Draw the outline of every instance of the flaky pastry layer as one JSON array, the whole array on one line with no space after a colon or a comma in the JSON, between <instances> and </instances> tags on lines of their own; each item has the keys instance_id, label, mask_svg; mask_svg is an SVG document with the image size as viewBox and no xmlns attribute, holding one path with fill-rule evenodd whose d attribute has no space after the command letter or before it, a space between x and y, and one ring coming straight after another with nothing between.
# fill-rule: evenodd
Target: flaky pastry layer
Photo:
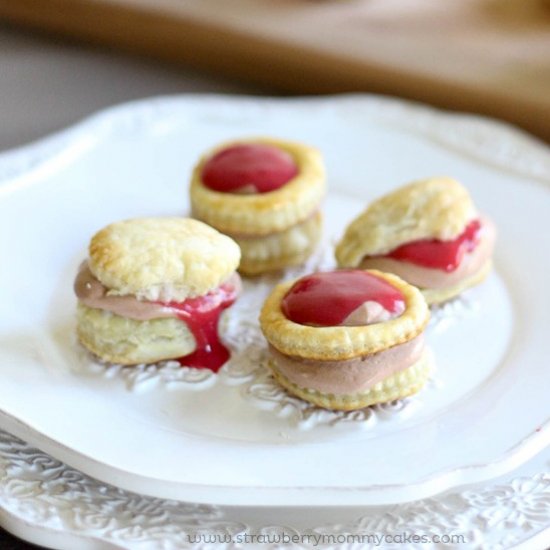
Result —
<instances>
[{"instance_id":1,"label":"flaky pastry layer","mask_svg":"<svg viewBox=\"0 0 550 550\"><path fill-rule=\"evenodd\" d=\"M109 287L109 295L134 295L138 298L153 301L180 301L205 294L219 286L237 269L240 259L240 249L232 239L197 220L181 218L143 218L121 221L109 225L94 235L89 246L89 266L92 273L104 286Z\"/></svg>"},{"instance_id":2,"label":"flaky pastry layer","mask_svg":"<svg viewBox=\"0 0 550 550\"><path fill-rule=\"evenodd\" d=\"M269 271L281 269L291 266L302 264L312 253L320 239L322 227L322 216L320 212L316 213L304 221L283 231L260 237L243 238L239 237L233 237L241 249L242 255L239 271L247 275L255 275Z\"/></svg>"},{"instance_id":3,"label":"flaky pastry layer","mask_svg":"<svg viewBox=\"0 0 550 550\"><path fill-rule=\"evenodd\" d=\"M193 215L223 232L234 234L259 236L283 230L304 220L317 209L325 193L325 169L320 152L312 147L299 143L267 138L257 138L246 140L234 141L222 144L203 156L194 169L190 189L191 202ZM298 174L282 187L274 191L247 195L217 192L206 187L202 182L203 167L207 160L217 152L240 143L261 143L275 146L289 153L293 158L298 168Z\"/></svg>"},{"instance_id":4,"label":"flaky pastry layer","mask_svg":"<svg viewBox=\"0 0 550 550\"><path fill-rule=\"evenodd\" d=\"M358 410L372 405L401 399L416 393L426 384L433 367L430 353L425 352L421 358L412 366L383 380L365 392L343 395L337 395L300 387L290 381L278 371L274 362L269 363L274 377L288 392L304 400L323 408L334 410Z\"/></svg>"},{"instance_id":5,"label":"flaky pastry layer","mask_svg":"<svg viewBox=\"0 0 550 550\"><path fill-rule=\"evenodd\" d=\"M128 365L146 363L153 363L163 360L177 358L190 354L196 349L195 339L185 323L176 318L163 318L146 321L139 321L119 316L110 312L88 307L79 302L77 310L77 334L80 341L87 349L105 361L118 364Z\"/></svg>"},{"instance_id":6,"label":"flaky pastry layer","mask_svg":"<svg viewBox=\"0 0 550 550\"><path fill-rule=\"evenodd\" d=\"M281 306L282 300L295 281L288 282L277 285L266 300L260 314L260 323L261 329L268 342L283 354L308 359L331 360L342 360L378 352L414 338L423 331L430 318L429 309L420 291L395 275L373 270L365 270L370 273L384 279L401 291L405 299L406 309L400 316L385 322L362 326L313 327L292 322L282 313ZM323 307L322 302L318 307Z\"/></svg>"},{"instance_id":7,"label":"flaky pastry layer","mask_svg":"<svg viewBox=\"0 0 550 550\"><path fill-rule=\"evenodd\" d=\"M436 177L414 182L398 189L372 202L347 228L344 235L336 247L335 254L339 267L357 267L366 256L373 256L386 254L402 244L417 240L430 238L444 240L451 240L459 236L464 230L468 223L477 217L477 212L467 190L457 181L448 177Z\"/></svg>"}]
</instances>

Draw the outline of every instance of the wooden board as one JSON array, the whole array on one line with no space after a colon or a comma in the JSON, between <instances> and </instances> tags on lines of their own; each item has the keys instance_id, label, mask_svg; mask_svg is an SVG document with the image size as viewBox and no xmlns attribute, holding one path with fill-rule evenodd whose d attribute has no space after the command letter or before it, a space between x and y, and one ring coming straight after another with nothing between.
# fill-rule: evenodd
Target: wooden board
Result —
<instances>
[{"instance_id":1,"label":"wooden board","mask_svg":"<svg viewBox=\"0 0 550 550\"><path fill-rule=\"evenodd\" d=\"M323 93L366 91L396 95L448 108L486 114L512 122L550 141L550 0L544 0L391 0L0 0L0 17L6 20L193 66L268 86L275 91L298 93Z\"/></svg>"}]
</instances>

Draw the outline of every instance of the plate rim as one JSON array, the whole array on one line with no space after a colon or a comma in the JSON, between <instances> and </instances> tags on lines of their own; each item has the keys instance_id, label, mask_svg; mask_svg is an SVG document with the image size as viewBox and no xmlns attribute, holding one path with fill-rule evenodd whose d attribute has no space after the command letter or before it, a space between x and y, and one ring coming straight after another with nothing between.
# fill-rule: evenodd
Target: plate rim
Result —
<instances>
[{"instance_id":1,"label":"plate rim","mask_svg":"<svg viewBox=\"0 0 550 550\"><path fill-rule=\"evenodd\" d=\"M0 428L36 446L53 457L97 479L125 490L153 497L224 506L288 507L289 493L293 493L292 507L306 506L312 507L365 505L369 506L398 504L428 498L457 487L489 480L512 471L545 449L550 443L550 420L543 424L539 432L530 434L511 448L498 460L482 464L476 463L445 470L421 479L414 483L402 483L347 487L329 486L306 486L278 487L246 486L246 496L241 486L195 484L156 479L123 470L95 459L61 443L37 431L33 427L0 409ZM334 498L346 496L346 502L335 503Z\"/></svg>"},{"instance_id":2,"label":"plate rim","mask_svg":"<svg viewBox=\"0 0 550 550\"><path fill-rule=\"evenodd\" d=\"M521 473L489 485L453 491L433 498L395 507L353 508L336 512L345 516L337 520L333 515L336 509L329 507L321 513L324 518L311 517L312 511L307 507L307 526L297 527L296 511L290 509L283 512L284 518L273 519L273 507L255 511L254 520L248 516L246 509L171 502L124 491L112 486L107 486L63 464L5 432L0 431L0 471L8 472L0 480L0 524L14 534L32 542L63 548L132 548L135 541L156 548L171 541L176 547L182 539L200 533L236 534L245 532L266 533L344 533L393 534L399 529L421 535L468 534L467 543L482 540L490 547L523 547L527 543L533 548L550 537L550 500L550 473L538 473L539 465L532 465ZM139 510L139 514L124 514L122 503ZM60 528L58 519L62 514L66 518ZM494 511L498 509L498 521L494 521ZM491 519L479 523L478 517ZM204 548L200 543L189 547ZM159 525L159 515L165 518ZM139 521L139 531L133 529ZM524 522L516 521L518 514ZM528 505L535 497L535 505ZM48 512L44 515L44 502ZM60 482L64 490L59 492Z\"/></svg>"}]
</instances>

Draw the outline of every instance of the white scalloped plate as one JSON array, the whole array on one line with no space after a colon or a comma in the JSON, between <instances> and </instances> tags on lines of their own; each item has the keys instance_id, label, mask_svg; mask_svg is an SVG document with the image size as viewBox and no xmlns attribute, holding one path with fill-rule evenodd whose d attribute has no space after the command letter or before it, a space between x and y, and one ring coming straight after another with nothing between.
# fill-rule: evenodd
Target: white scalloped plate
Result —
<instances>
[{"instance_id":1,"label":"white scalloped plate","mask_svg":"<svg viewBox=\"0 0 550 550\"><path fill-rule=\"evenodd\" d=\"M236 505L355 505L391 503L421 498L458 485L497 476L528 460L550 442L548 391L550 382L546 279L549 268L550 231L548 182L550 155L543 147L501 125L472 118L450 116L400 102L366 97L295 100L187 97L138 102L109 110L44 142L0 157L0 372L0 426L94 477L140 493L195 502ZM260 133L311 142L323 151L328 165L330 193L325 205L327 228L323 252L314 258L307 269L331 265L331 244L366 201L408 180L435 174L451 174L467 184L480 208L494 218L500 230L495 271L486 283L435 314L428 334L438 367L429 386L414 399L353 414L322 412L287 396L265 375L265 348L255 322L258 306L274 280L268 276L246 286L246 295L226 318L225 333L235 357L219 376L172 368L131 370L98 366L74 343L72 279L91 233L114 219L145 215L175 215L187 212L186 181L193 162L204 149L224 139Z\"/></svg>"}]
</instances>

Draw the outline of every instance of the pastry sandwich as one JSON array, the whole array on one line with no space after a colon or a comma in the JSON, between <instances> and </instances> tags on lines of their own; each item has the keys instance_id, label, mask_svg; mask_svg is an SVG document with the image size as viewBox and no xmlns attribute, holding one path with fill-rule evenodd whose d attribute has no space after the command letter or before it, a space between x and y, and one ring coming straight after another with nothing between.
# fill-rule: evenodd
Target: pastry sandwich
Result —
<instances>
[{"instance_id":1,"label":"pastry sandwich","mask_svg":"<svg viewBox=\"0 0 550 550\"><path fill-rule=\"evenodd\" d=\"M298 143L264 138L232 142L221 145L205 155L194 169L190 190L192 215L233 238L241 248L242 258L239 270L245 275L254 275L303 263L311 254L319 241L322 225L320 207L325 191L325 181L324 168L320 153L314 148Z\"/></svg>"},{"instance_id":2,"label":"pastry sandwich","mask_svg":"<svg viewBox=\"0 0 550 550\"><path fill-rule=\"evenodd\" d=\"M240 289L240 280L236 271L240 256L239 248L233 240L199 221L181 218L144 218L117 222L105 227L92 237L89 247L89 258L81 266L73 286L78 299L77 330L79 340L87 349L107 362L127 365L156 362L169 359L178 359L182 365L205 368L217 371L229 357L229 352L218 339L218 322L221 312L235 301Z\"/></svg>"},{"instance_id":3,"label":"pastry sandwich","mask_svg":"<svg viewBox=\"0 0 550 550\"><path fill-rule=\"evenodd\" d=\"M354 410L378 403L396 400L418 392L427 380L431 369L429 357L425 350L423 333L430 316L426 302L419 291L396 276L373 270L339 270L308 275L295 281L278 285L267 299L260 314L261 329L269 344L270 358L269 365L276 380L292 394L323 408L341 410Z\"/></svg>"},{"instance_id":4,"label":"pastry sandwich","mask_svg":"<svg viewBox=\"0 0 550 550\"><path fill-rule=\"evenodd\" d=\"M340 267L350 268L375 269L396 274L411 284L420 288L429 304L445 302L482 281L490 271L496 230L492 221L477 211L466 189L453 178L439 177L414 182L380 198L369 205L367 209L349 225L343 237L336 247L336 259Z\"/></svg>"}]
</instances>

